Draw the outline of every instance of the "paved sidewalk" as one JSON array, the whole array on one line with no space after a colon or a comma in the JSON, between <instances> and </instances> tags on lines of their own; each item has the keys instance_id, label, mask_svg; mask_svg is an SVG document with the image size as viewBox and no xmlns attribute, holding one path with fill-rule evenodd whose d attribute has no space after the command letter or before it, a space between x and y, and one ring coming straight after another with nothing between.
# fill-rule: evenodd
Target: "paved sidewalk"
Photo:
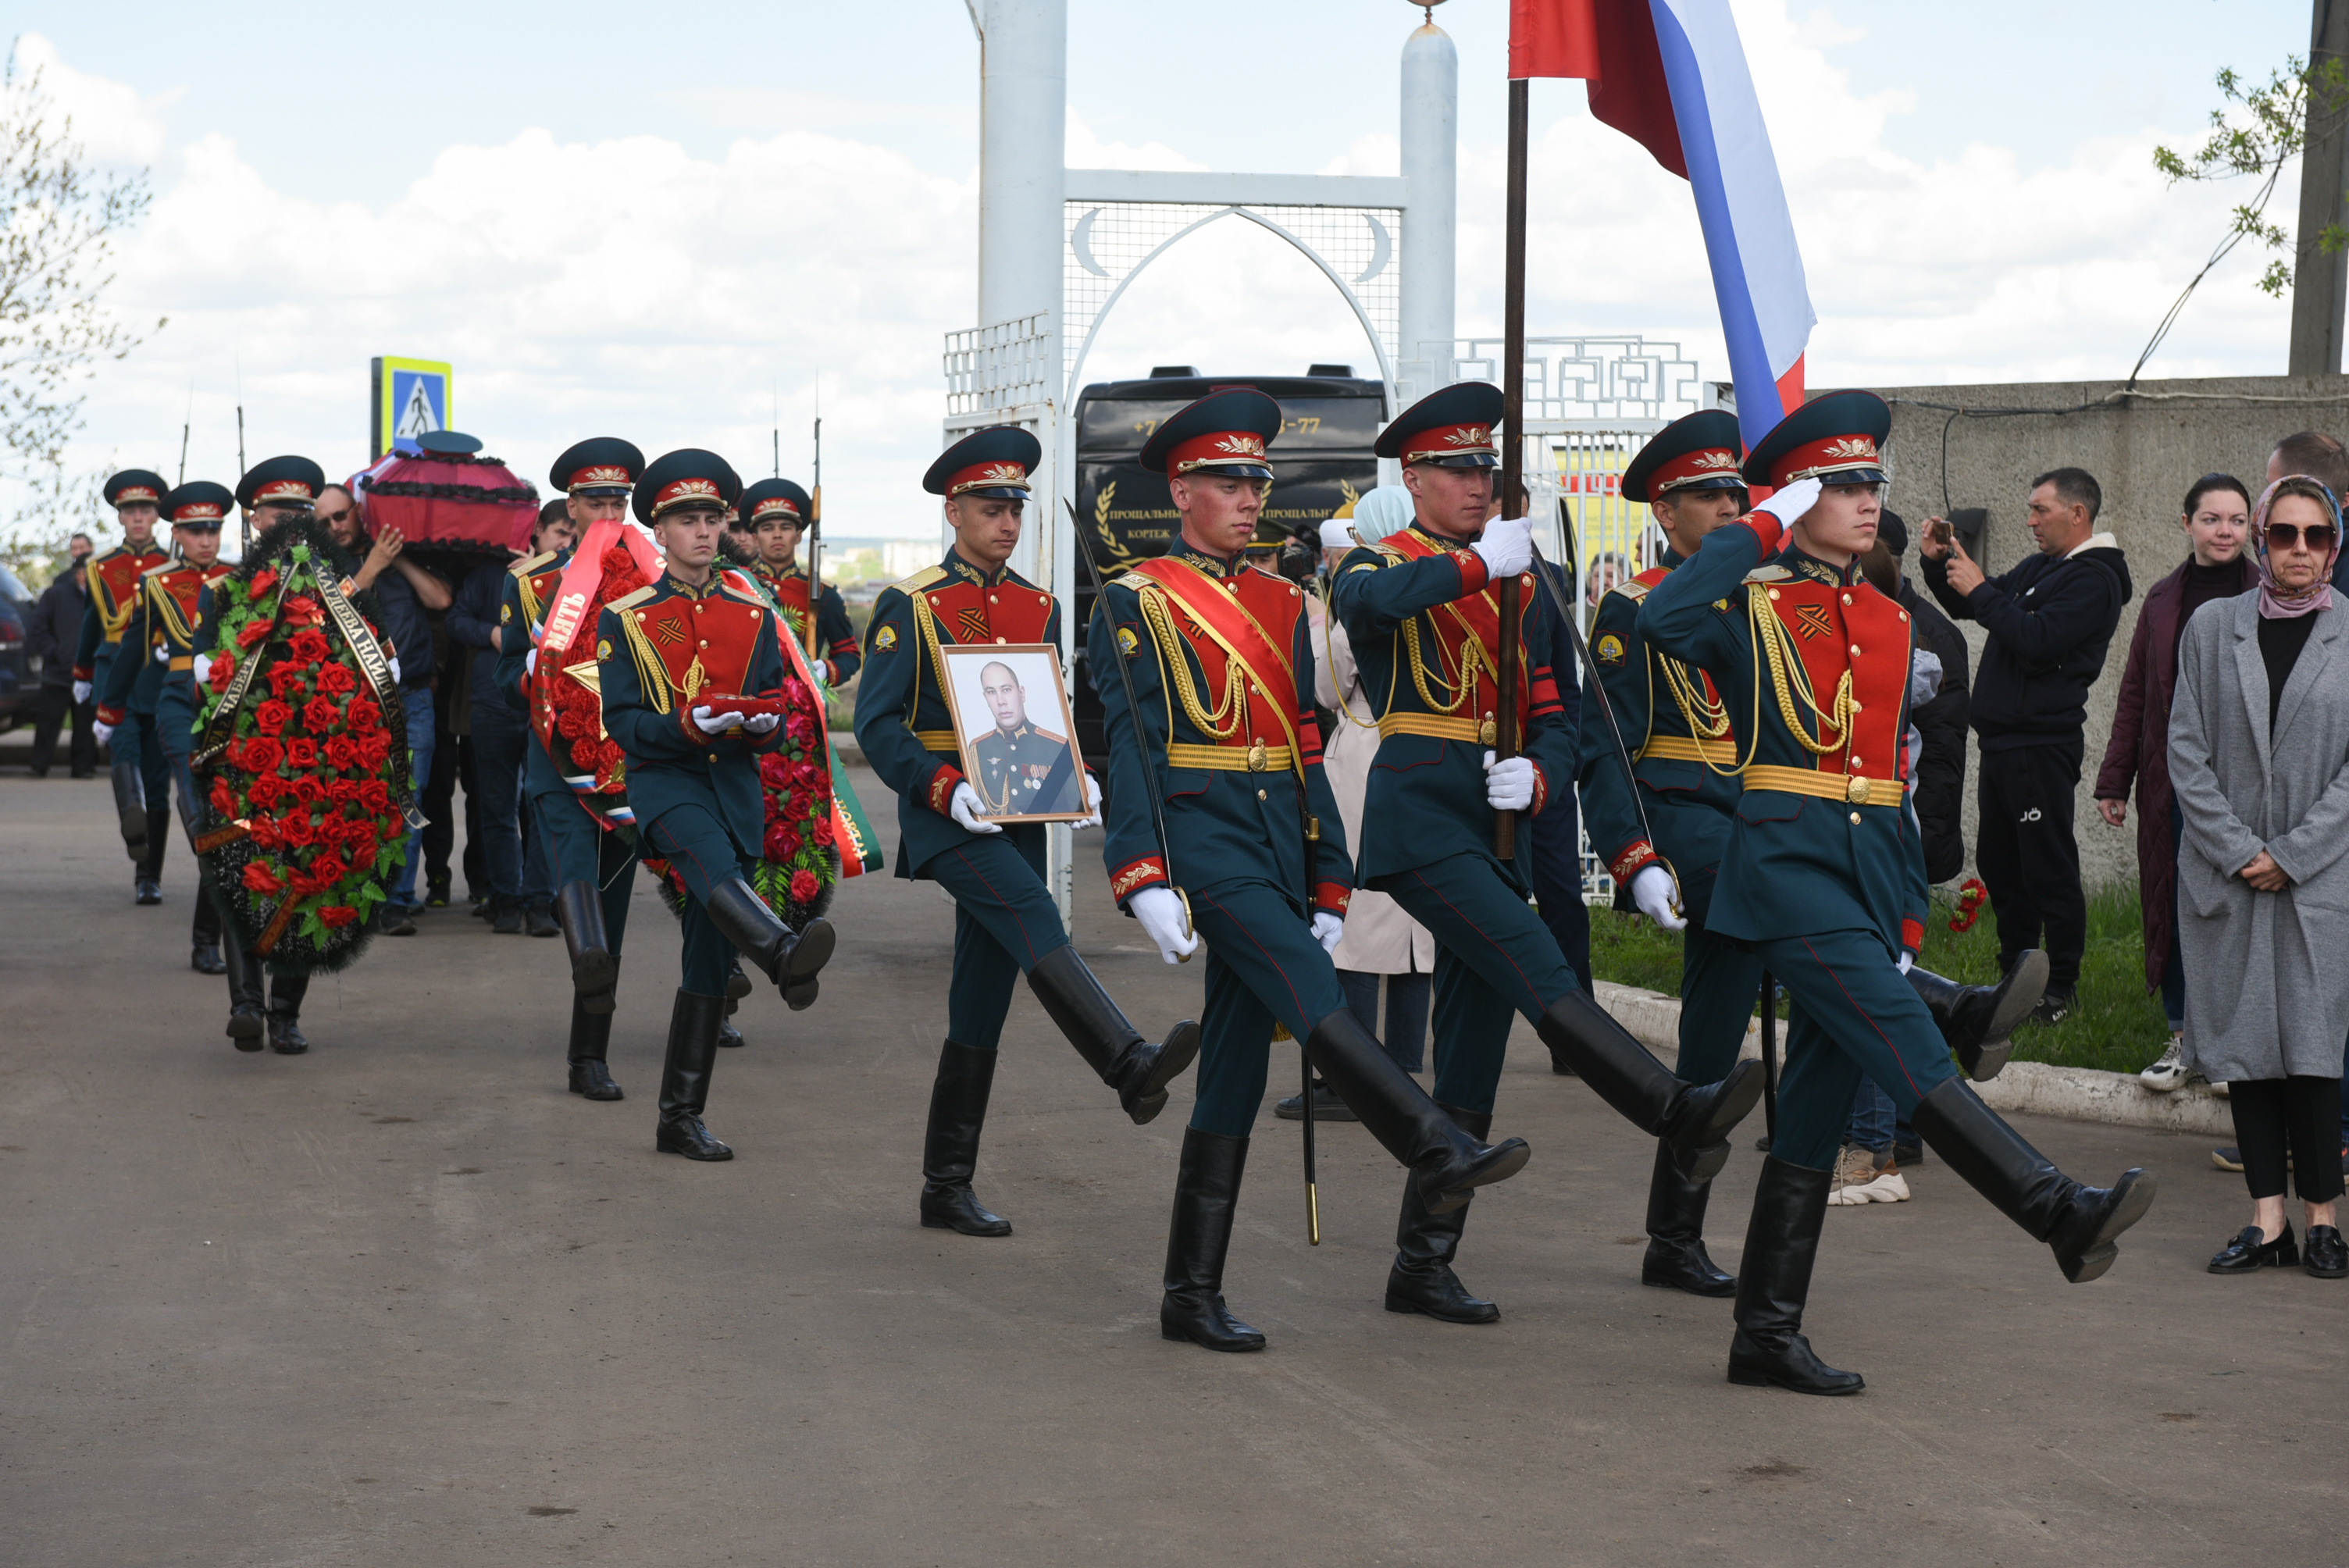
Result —
<instances>
[{"instance_id":1,"label":"paved sidewalk","mask_svg":"<svg viewBox=\"0 0 2349 1568\"><path fill-rule=\"evenodd\" d=\"M742 1564L2169 1563L2340 1562L2344 1499L2338 1442L2349 1286L2290 1274L2220 1281L2200 1265L2247 1213L2240 1179L2209 1169L2205 1140L2044 1119L2023 1125L2071 1170L2101 1179L2135 1161L2159 1169L2164 1195L2106 1281L2082 1288L1936 1163L1910 1174L1914 1202L1831 1212L1810 1324L1822 1352L1869 1378L1858 1398L1818 1401L1723 1382L1729 1308L1637 1285L1647 1146L1519 1031L1498 1122L1533 1143L1533 1164L1474 1206L1462 1271L1506 1311L1495 1327L1450 1327L1381 1309L1400 1174L1356 1126L1322 1128L1323 1247L1306 1247L1293 1125L1261 1117L1229 1279L1234 1307L1272 1336L1266 1354L1225 1358L1158 1337L1155 1287L1189 1079L1158 1123L1134 1130L1022 995L1009 1027L979 1190L1019 1230L990 1243L916 1227L919 1138L942 1013L950 910L927 885L870 878L838 900L842 945L813 1011L745 1004L746 1049L721 1054L709 1110L738 1160L704 1167L652 1151L658 1055L676 971L673 922L640 887L612 1056L627 1100L594 1106L562 1092L563 944L501 936L448 911L312 990L307 1057L237 1054L222 1036L224 988L184 967L192 865L175 834L161 909L135 909L103 784L0 778L0 1509L7 1564ZM1080 946L1146 1027L1196 1006L1198 969L1166 970L1102 896L1082 863ZM1749 1128L1716 1195L1716 1255L1733 1266L1755 1168Z\"/></svg>"}]
</instances>

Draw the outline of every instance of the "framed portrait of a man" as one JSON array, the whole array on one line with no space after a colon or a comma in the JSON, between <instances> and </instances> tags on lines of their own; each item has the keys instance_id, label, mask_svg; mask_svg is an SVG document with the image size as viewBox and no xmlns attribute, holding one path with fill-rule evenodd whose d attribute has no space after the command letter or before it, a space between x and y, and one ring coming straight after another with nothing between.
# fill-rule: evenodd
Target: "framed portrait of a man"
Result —
<instances>
[{"instance_id":1,"label":"framed portrait of a man","mask_svg":"<svg viewBox=\"0 0 2349 1568\"><path fill-rule=\"evenodd\" d=\"M981 800L986 820L999 822L1075 821L1089 815L1081 759L1072 740L1073 726L1056 648L1050 645L954 645L942 642L939 647L964 773Z\"/></svg>"}]
</instances>

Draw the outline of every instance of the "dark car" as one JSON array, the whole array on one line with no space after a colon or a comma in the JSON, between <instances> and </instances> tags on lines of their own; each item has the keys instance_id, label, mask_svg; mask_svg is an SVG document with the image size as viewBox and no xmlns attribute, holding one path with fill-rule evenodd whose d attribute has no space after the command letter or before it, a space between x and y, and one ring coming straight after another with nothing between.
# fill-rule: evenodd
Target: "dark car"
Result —
<instances>
[{"instance_id":1,"label":"dark car","mask_svg":"<svg viewBox=\"0 0 2349 1568\"><path fill-rule=\"evenodd\" d=\"M36 597L9 569L0 565L0 731L10 729L34 717L39 679L37 662L26 651L26 623Z\"/></svg>"}]
</instances>

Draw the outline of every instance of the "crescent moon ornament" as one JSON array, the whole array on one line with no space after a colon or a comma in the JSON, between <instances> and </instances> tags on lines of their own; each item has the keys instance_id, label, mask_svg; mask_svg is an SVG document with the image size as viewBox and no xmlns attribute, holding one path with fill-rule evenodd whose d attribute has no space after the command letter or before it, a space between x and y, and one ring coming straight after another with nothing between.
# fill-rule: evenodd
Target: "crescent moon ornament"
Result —
<instances>
[{"instance_id":1,"label":"crescent moon ornament","mask_svg":"<svg viewBox=\"0 0 2349 1568\"><path fill-rule=\"evenodd\" d=\"M1088 271L1105 279L1112 274L1094 259L1090 243L1091 230L1102 209L1093 208L1081 214L1071 233L1070 243L1076 259Z\"/></svg>"}]
</instances>

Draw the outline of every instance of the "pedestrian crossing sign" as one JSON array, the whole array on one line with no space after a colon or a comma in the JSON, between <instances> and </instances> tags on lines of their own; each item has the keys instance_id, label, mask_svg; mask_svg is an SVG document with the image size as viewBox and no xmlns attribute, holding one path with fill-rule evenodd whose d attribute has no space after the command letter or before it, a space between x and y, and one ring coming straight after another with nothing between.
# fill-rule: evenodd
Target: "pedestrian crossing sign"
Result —
<instances>
[{"instance_id":1,"label":"pedestrian crossing sign","mask_svg":"<svg viewBox=\"0 0 2349 1568\"><path fill-rule=\"evenodd\" d=\"M370 459L395 450L410 453L419 452L418 436L450 428L452 370L449 363L378 356L371 361Z\"/></svg>"}]
</instances>

